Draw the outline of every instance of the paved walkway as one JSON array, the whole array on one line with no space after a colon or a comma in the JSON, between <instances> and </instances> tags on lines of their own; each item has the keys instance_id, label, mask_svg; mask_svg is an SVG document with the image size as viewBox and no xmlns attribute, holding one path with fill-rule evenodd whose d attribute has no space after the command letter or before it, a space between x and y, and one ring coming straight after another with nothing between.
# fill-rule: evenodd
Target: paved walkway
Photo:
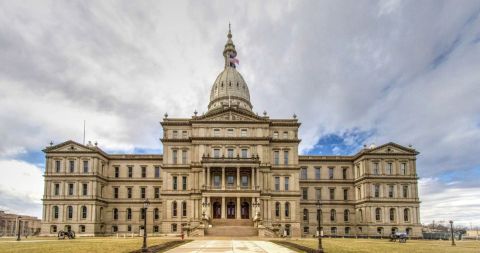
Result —
<instances>
[{"instance_id":1,"label":"paved walkway","mask_svg":"<svg viewBox=\"0 0 480 253\"><path fill-rule=\"evenodd\" d=\"M286 248L278 245L271 242L263 241L252 241L230 240L197 240L183 245L166 252L171 253L176 253L178 252L183 253L218 252L230 253L253 252L262 252L285 253L292 253L296 252Z\"/></svg>"}]
</instances>

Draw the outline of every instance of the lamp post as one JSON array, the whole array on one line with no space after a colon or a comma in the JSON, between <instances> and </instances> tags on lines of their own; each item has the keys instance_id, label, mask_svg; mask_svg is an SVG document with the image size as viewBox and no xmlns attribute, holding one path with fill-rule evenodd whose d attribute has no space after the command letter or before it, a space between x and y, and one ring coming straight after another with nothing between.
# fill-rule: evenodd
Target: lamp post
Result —
<instances>
[{"instance_id":1,"label":"lamp post","mask_svg":"<svg viewBox=\"0 0 480 253\"><path fill-rule=\"evenodd\" d=\"M23 217L19 216L18 217L18 226L17 235L17 239L15 240L19 241L21 240L20 236L21 222L20 224L21 220L19 220Z\"/></svg>"},{"instance_id":2,"label":"lamp post","mask_svg":"<svg viewBox=\"0 0 480 253\"><path fill-rule=\"evenodd\" d=\"M146 226L147 214L147 210L150 203L148 199L145 199L144 204L144 223L143 230L144 228L143 241L142 252L148 252L147 243L147 230Z\"/></svg>"},{"instance_id":3,"label":"lamp post","mask_svg":"<svg viewBox=\"0 0 480 253\"><path fill-rule=\"evenodd\" d=\"M451 228L451 237L452 241L451 245L454 246L456 245L454 239L453 224L453 220L451 220L449 221Z\"/></svg>"},{"instance_id":4,"label":"lamp post","mask_svg":"<svg viewBox=\"0 0 480 253\"><path fill-rule=\"evenodd\" d=\"M320 210L321 206L320 200L317 200L316 204L317 208L317 212L318 230L318 234L319 232L318 239L318 246L317 253L322 253L324 252L322 244L321 221L321 214L320 216L321 208Z\"/></svg>"}]
</instances>

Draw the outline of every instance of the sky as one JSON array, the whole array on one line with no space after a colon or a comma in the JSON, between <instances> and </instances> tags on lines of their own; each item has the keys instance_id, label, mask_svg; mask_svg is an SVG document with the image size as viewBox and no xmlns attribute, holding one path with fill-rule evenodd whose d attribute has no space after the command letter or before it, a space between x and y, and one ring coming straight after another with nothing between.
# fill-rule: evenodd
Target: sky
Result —
<instances>
[{"instance_id":1,"label":"sky","mask_svg":"<svg viewBox=\"0 0 480 253\"><path fill-rule=\"evenodd\" d=\"M300 154L344 155L357 153L365 143L380 145L391 141L418 149L417 164L421 205L421 222L426 223L452 220L465 225L480 225L480 106L480 0L420 1L106 1L0 1L0 174L0 209L41 217L41 200L43 193L44 149L52 141L56 144L71 139L82 143L84 119L86 123L86 140L98 141L100 148L113 153L162 153L160 122L165 112L171 117L191 117L194 111L206 112L210 89L224 65L222 53L230 21L240 64L237 68L248 84L255 113L266 111L271 118L290 118L295 113L300 121Z\"/></svg>"}]
</instances>

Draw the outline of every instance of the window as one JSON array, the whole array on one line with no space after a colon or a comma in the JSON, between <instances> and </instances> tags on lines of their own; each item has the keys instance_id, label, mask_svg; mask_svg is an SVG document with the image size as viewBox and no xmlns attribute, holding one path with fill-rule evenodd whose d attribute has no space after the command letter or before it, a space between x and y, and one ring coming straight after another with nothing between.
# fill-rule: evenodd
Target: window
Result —
<instances>
[{"instance_id":1,"label":"window","mask_svg":"<svg viewBox=\"0 0 480 253\"><path fill-rule=\"evenodd\" d=\"M380 185L376 184L378 185L374 185L374 195L376 198L380 197Z\"/></svg>"},{"instance_id":2,"label":"window","mask_svg":"<svg viewBox=\"0 0 480 253\"><path fill-rule=\"evenodd\" d=\"M243 158L247 158L248 156L248 149L242 149L241 152L241 157Z\"/></svg>"},{"instance_id":3,"label":"window","mask_svg":"<svg viewBox=\"0 0 480 253\"><path fill-rule=\"evenodd\" d=\"M127 228L127 232L131 232L132 230L132 229L131 225L128 225Z\"/></svg>"},{"instance_id":4,"label":"window","mask_svg":"<svg viewBox=\"0 0 480 253\"><path fill-rule=\"evenodd\" d=\"M87 208L86 206L82 206L81 209L81 217L82 219L86 219L87 217Z\"/></svg>"},{"instance_id":5,"label":"window","mask_svg":"<svg viewBox=\"0 0 480 253\"><path fill-rule=\"evenodd\" d=\"M334 169L335 168L331 167L329 169L329 179L333 179L334 177Z\"/></svg>"},{"instance_id":6,"label":"window","mask_svg":"<svg viewBox=\"0 0 480 253\"><path fill-rule=\"evenodd\" d=\"M212 130L214 131L214 137L219 137L220 135L220 129L216 129Z\"/></svg>"},{"instance_id":7,"label":"window","mask_svg":"<svg viewBox=\"0 0 480 253\"><path fill-rule=\"evenodd\" d=\"M172 204L172 216L175 217L177 216L177 203L175 200Z\"/></svg>"},{"instance_id":8,"label":"window","mask_svg":"<svg viewBox=\"0 0 480 253\"><path fill-rule=\"evenodd\" d=\"M337 228L335 227L331 227L331 233L332 235L336 235L337 233Z\"/></svg>"},{"instance_id":9,"label":"window","mask_svg":"<svg viewBox=\"0 0 480 253\"><path fill-rule=\"evenodd\" d=\"M114 167L114 176L115 178L119 178L119 167Z\"/></svg>"},{"instance_id":10,"label":"window","mask_svg":"<svg viewBox=\"0 0 480 253\"><path fill-rule=\"evenodd\" d=\"M83 161L83 173L88 173L89 170L88 161Z\"/></svg>"},{"instance_id":11,"label":"window","mask_svg":"<svg viewBox=\"0 0 480 253\"><path fill-rule=\"evenodd\" d=\"M232 175L227 175L227 185L229 186L233 186L234 184L234 176Z\"/></svg>"},{"instance_id":12,"label":"window","mask_svg":"<svg viewBox=\"0 0 480 253\"><path fill-rule=\"evenodd\" d=\"M73 160L70 160L69 163L69 169L70 173L74 173L74 169L75 163Z\"/></svg>"},{"instance_id":13,"label":"window","mask_svg":"<svg viewBox=\"0 0 480 253\"><path fill-rule=\"evenodd\" d=\"M302 169L301 167L300 175L300 179L302 180L306 180L307 178L307 169L308 168L304 167Z\"/></svg>"},{"instance_id":14,"label":"window","mask_svg":"<svg viewBox=\"0 0 480 253\"><path fill-rule=\"evenodd\" d=\"M393 221L391 222L395 221L395 210L394 208L390 208L389 213L389 217L390 221Z\"/></svg>"},{"instance_id":15,"label":"window","mask_svg":"<svg viewBox=\"0 0 480 253\"><path fill-rule=\"evenodd\" d=\"M394 185L389 185L389 190L388 195L389 193L389 198L393 198L394 196Z\"/></svg>"},{"instance_id":16,"label":"window","mask_svg":"<svg viewBox=\"0 0 480 253\"><path fill-rule=\"evenodd\" d=\"M288 132L286 131L284 132L283 133L283 137L284 139L288 139Z\"/></svg>"},{"instance_id":17,"label":"window","mask_svg":"<svg viewBox=\"0 0 480 253\"><path fill-rule=\"evenodd\" d=\"M68 195L70 195L70 196L74 194L74 185L73 183L69 183L68 186Z\"/></svg>"},{"instance_id":18,"label":"window","mask_svg":"<svg viewBox=\"0 0 480 253\"><path fill-rule=\"evenodd\" d=\"M177 176L173 176L173 183L172 181L173 185L172 186L173 190L177 190L177 182L178 184L177 180Z\"/></svg>"},{"instance_id":19,"label":"window","mask_svg":"<svg viewBox=\"0 0 480 253\"><path fill-rule=\"evenodd\" d=\"M391 175L392 175L393 169L393 164L390 162L386 164L386 174Z\"/></svg>"},{"instance_id":20,"label":"window","mask_svg":"<svg viewBox=\"0 0 480 253\"><path fill-rule=\"evenodd\" d=\"M56 160L55 163L55 169L56 173L59 173L60 171L61 165L61 161L60 160Z\"/></svg>"},{"instance_id":21,"label":"window","mask_svg":"<svg viewBox=\"0 0 480 253\"><path fill-rule=\"evenodd\" d=\"M381 220L381 209L380 208L376 208L375 213L376 220L379 221Z\"/></svg>"},{"instance_id":22,"label":"window","mask_svg":"<svg viewBox=\"0 0 480 253\"><path fill-rule=\"evenodd\" d=\"M187 204L184 200L184 202L182 202L182 217L186 217L187 215Z\"/></svg>"},{"instance_id":23,"label":"window","mask_svg":"<svg viewBox=\"0 0 480 253\"><path fill-rule=\"evenodd\" d=\"M321 200L321 188L316 188L315 190L316 200Z\"/></svg>"},{"instance_id":24,"label":"window","mask_svg":"<svg viewBox=\"0 0 480 253\"><path fill-rule=\"evenodd\" d=\"M143 199L147 198L146 197L146 188L144 187L142 187L141 190L140 198Z\"/></svg>"},{"instance_id":25,"label":"window","mask_svg":"<svg viewBox=\"0 0 480 253\"><path fill-rule=\"evenodd\" d=\"M343 198L344 200L348 200L348 189L344 189L343 192Z\"/></svg>"},{"instance_id":26,"label":"window","mask_svg":"<svg viewBox=\"0 0 480 253\"><path fill-rule=\"evenodd\" d=\"M345 181L347 178L347 168L343 168L342 171L342 177Z\"/></svg>"},{"instance_id":27,"label":"window","mask_svg":"<svg viewBox=\"0 0 480 253\"><path fill-rule=\"evenodd\" d=\"M359 211L360 222L363 222L363 210L361 209L357 210Z\"/></svg>"},{"instance_id":28,"label":"window","mask_svg":"<svg viewBox=\"0 0 480 253\"><path fill-rule=\"evenodd\" d=\"M321 178L321 173L320 175L321 169L320 167L315 167L315 178L316 180L320 180Z\"/></svg>"},{"instance_id":29,"label":"window","mask_svg":"<svg viewBox=\"0 0 480 253\"><path fill-rule=\"evenodd\" d=\"M187 190L187 177L186 176L182 176L182 190Z\"/></svg>"},{"instance_id":30,"label":"window","mask_svg":"<svg viewBox=\"0 0 480 253\"><path fill-rule=\"evenodd\" d=\"M279 135L277 131L274 131L273 136L274 139L277 139Z\"/></svg>"},{"instance_id":31,"label":"window","mask_svg":"<svg viewBox=\"0 0 480 253\"><path fill-rule=\"evenodd\" d=\"M173 150L172 153L173 151L173 164L177 164L177 150Z\"/></svg>"},{"instance_id":32,"label":"window","mask_svg":"<svg viewBox=\"0 0 480 253\"><path fill-rule=\"evenodd\" d=\"M141 217L140 218L141 220L145 219L146 209L145 208L141 208L140 211Z\"/></svg>"},{"instance_id":33,"label":"window","mask_svg":"<svg viewBox=\"0 0 480 253\"><path fill-rule=\"evenodd\" d=\"M289 177L285 177L285 180L284 178L285 181L284 183L285 189L283 190L288 191L289 189Z\"/></svg>"},{"instance_id":34,"label":"window","mask_svg":"<svg viewBox=\"0 0 480 253\"><path fill-rule=\"evenodd\" d=\"M400 166L400 171L401 175L406 175L407 169L406 170L407 166L406 166L407 164L405 163L401 163Z\"/></svg>"},{"instance_id":35,"label":"window","mask_svg":"<svg viewBox=\"0 0 480 253\"><path fill-rule=\"evenodd\" d=\"M408 208L404 209L404 221L407 222L409 221L409 217L410 215L409 214L410 212Z\"/></svg>"},{"instance_id":36,"label":"window","mask_svg":"<svg viewBox=\"0 0 480 253\"><path fill-rule=\"evenodd\" d=\"M60 185L57 183L55 184L54 185L54 195L58 196L59 194L60 189Z\"/></svg>"},{"instance_id":37,"label":"window","mask_svg":"<svg viewBox=\"0 0 480 253\"><path fill-rule=\"evenodd\" d=\"M274 165L279 165L279 151L274 151Z\"/></svg>"},{"instance_id":38,"label":"window","mask_svg":"<svg viewBox=\"0 0 480 253\"><path fill-rule=\"evenodd\" d=\"M118 220L118 210L119 209L115 208L113 210L113 220Z\"/></svg>"},{"instance_id":39,"label":"window","mask_svg":"<svg viewBox=\"0 0 480 253\"><path fill-rule=\"evenodd\" d=\"M131 220L132 218L132 212L131 208L127 208L127 213L126 211L127 215L127 220Z\"/></svg>"},{"instance_id":40,"label":"window","mask_svg":"<svg viewBox=\"0 0 480 253\"><path fill-rule=\"evenodd\" d=\"M128 177L131 178L133 177L133 167L132 166L128 166Z\"/></svg>"},{"instance_id":41,"label":"window","mask_svg":"<svg viewBox=\"0 0 480 253\"><path fill-rule=\"evenodd\" d=\"M336 219L336 210L335 209L331 209L330 214L330 221L335 221Z\"/></svg>"},{"instance_id":42,"label":"window","mask_svg":"<svg viewBox=\"0 0 480 253\"><path fill-rule=\"evenodd\" d=\"M187 154L187 150L182 150L182 164L187 164L187 157L188 159Z\"/></svg>"},{"instance_id":43,"label":"window","mask_svg":"<svg viewBox=\"0 0 480 253\"><path fill-rule=\"evenodd\" d=\"M220 175L216 174L214 174L213 179L214 187L216 188L220 188Z\"/></svg>"},{"instance_id":44,"label":"window","mask_svg":"<svg viewBox=\"0 0 480 253\"><path fill-rule=\"evenodd\" d=\"M174 139L178 138L178 131L174 130L172 133L172 138L176 138Z\"/></svg>"},{"instance_id":45,"label":"window","mask_svg":"<svg viewBox=\"0 0 480 253\"><path fill-rule=\"evenodd\" d=\"M214 158L219 158L220 156L220 149L214 149Z\"/></svg>"},{"instance_id":46,"label":"window","mask_svg":"<svg viewBox=\"0 0 480 253\"><path fill-rule=\"evenodd\" d=\"M71 206L67 206L67 219L72 219L73 217L73 207Z\"/></svg>"},{"instance_id":47,"label":"window","mask_svg":"<svg viewBox=\"0 0 480 253\"><path fill-rule=\"evenodd\" d=\"M141 169L141 174L142 178L146 178L146 173L147 175L146 169L148 169L144 166L142 166Z\"/></svg>"},{"instance_id":48,"label":"window","mask_svg":"<svg viewBox=\"0 0 480 253\"><path fill-rule=\"evenodd\" d=\"M316 217L317 221L322 220L323 220L322 217L322 210L321 209L317 209L317 216Z\"/></svg>"},{"instance_id":49,"label":"window","mask_svg":"<svg viewBox=\"0 0 480 253\"><path fill-rule=\"evenodd\" d=\"M275 215L277 218L280 217L280 204L281 203L277 202L275 204Z\"/></svg>"},{"instance_id":50,"label":"window","mask_svg":"<svg viewBox=\"0 0 480 253\"><path fill-rule=\"evenodd\" d=\"M87 183L83 183L82 186L82 194L83 196L87 196L88 194L88 185Z\"/></svg>"},{"instance_id":51,"label":"window","mask_svg":"<svg viewBox=\"0 0 480 253\"><path fill-rule=\"evenodd\" d=\"M58 206L53 206L53 219L58 219L59 217L59 210Z\"/></svg>"},{"instance_id":52,"label":"window","mask_svg":"<svg viewBox=\"0 0 480 253\"><path fill-rule=\"evenodd\" d=\"M56 233L57 231L57 226L56 225L52 225L51 228L51 233Z\"/></svg>"},{"instance_id":53,"label":"window","mask_svg":"<svg viewBox=\"0 0 480 253\"><path fill-rule=\"evenodd\" d=\"M350 227L345 227L345 234L348 235L350 234L350 229L351 231Z\"/></svg>"},{"instance_id":54,"label":"window","mask_svg":"<svg viewBox=\"0 0 480 253\"><path fill-rule=\"evenodd\" d=\"M329 194L330 200L334 200L335 198L335 188L330 188L329 190Z\"/></svg>"},{"instance_id":55,"label":"window","mask_svg":"<svg viewBox=\"0 0 480 253\"><path fill-rule=\"evenodd\" d=\"M408 198L408 185L404 185L403 188L403 198Z\"/></svg>"},{"instance_id":56,"label":"window","mask_svg":"<svg viewBox=\"0 0 480 253\"><path fill-rule=\"evenodd\" d=\"M350 213L348 209L346 210L344 210L344 222L348 222L349 220Z\"/></svg>"},{"instance_id":57,"label":"window","mask_svg":"<svg viewBox=\"0 0 480 253\"><path fill-rule=\"evenodd\" d=\"M114 225L112 227L112 232L114 233L118 232L118 226Z\"/></svg>"},{"instance_id":58,"label":"window","mask_svg":"<svg viewBox=\"0 0 480 253\"><path fill-rule=\"evenodd\" d=\"M182 137L183 139L187 139L188 135L187 136L187 131L182 131Z\"/></svg>"},{"instance_id":59,"label":"window","mask_svg":"<svg viewBox=\"0 0 480 253\"><path fill-rule=\"evenodd\" d=\"M379 235L383 234L383 227L378 227L377 230L377 234L381 234Z\"/></svg>"},{"instance_id":60,"label":"window","mask_svg":"<svg viewBox=\"0 0 480 253\"><path fill-rule=\"evenodd\" d=\"M303 230L304 234L308 234L309 232L309 227L308 226L304 226Z\"/></svg>"},{"instance_id":61,"label":"window","mask_svg":"<svg viewBox=\"0 0 480 253\"><path fill-rule=\"evenodd\" d=\"M133 188L129 187L127 189L127 198L130 199L132 198L132 189Z\"/></svg>"},{"instance_id":62,"label":"window","mask_svg":"<svg viewBox=\"0 0 480 253\"><path fill-rule=\"evenodd\" d=\"M280 191L280 177L275 177L275 191Z\"/></svg>"},{"instance_id":63,"label":"window","mask_svg":"<svg viewBox=\"0 0 480 253\"><path fill-rule=\"evenodd\" d=\"M118 195L120 195L118 193L119 191L117 187L113 188L114 192L113 196L114 195L113 197L116 199L118 199Z\"/></svg>"},{"instance_id":64,"label":"window","mask_svg":"<svg viewBox=\"0 0 480 253\"><path fill-rule=\"evenodd\" d=\"M244 187L248 187L249 184L248 180L248 176L244 175L242 175L241 178L241 186Z\"/></svg>"},{"instance_id":65,"label":"window","mask_svg":"<svg viewBox=\"0 0 480 253\"><path fill-rule=\"evenodd\" d=\"M155 166L154 168L155 178L160 178L160 167L159 166Z\"/></svg>"},{"instance_id":66,"label":"window","mask_svg":"<svg viewBox=\"0 0 480 253\"><path fill-rule=\"evenodd\" d=\"M155 187L154 190L154 197L155 199L159 199L160 197L160 188L159 187Z\"/></svg>"},{"instance_id":67,"label":"window","mask_svg":"<svg viewBox=\"0 0 480 253\"><path fill-rule=\"evenodd\" d=\"M154 233L158 233L159 231L159 227L160 226L157 225L153 226L153 231Z\"/></svg>"},{"instance_id":68,"label":"window","mask_svg":"<svg viewBox=\"0 0 480 253\"><path fill-rule=\"evenodd\" d=\"M374 175L378 175L380 174L379 169L379 162L378 164L377 162L373 164L373 173Z\"/></svg>"},{"instance_id":69,"label":"window","mask_svg":"<svg viewBox=\"0 0 480 253\"><path fill-rule=\"evenodd\" d=\"M172 232L177 232L177 224L171 224L171 228Z\"/></svg>"},{"instance_id":70,"label":"window","mask_svg":"<svg viewBox=\"0 0 480 253\"><path fill-rule=\"evenodd\" d=\"M232 129L228 129L227 132L227 136L229 137L233 137L234 135L234 130Z\"/></svg>"},{"instance_id":71,"label":"window","mask_svg":"<svg viewBox=\"0 0 480 253\"><path fill-rule=\"evenodd\" d=\"M246 137L247 135L247 129L241 129L241 137Z\"/></svg>"},{"instance_id":72,"label":"window","mask_svg":"<svg viewBox=\"0 0 480 253\"><path fill-rule=\"evenodd\" d=\"M228 158L233 158L234 156L234 150L233 149L229 149L228 148L227 153Z\"/></svg>"},{"instance_id":73,"label":"window","mask_svg":"<svg viewBox=\"0 0 480 253\"><path fill-rule=\"evenodd\" d=\"M287 165L288 165L289 161L289 151L285 150L284 153L284 164Z\"/></svg>"},{"instance_id":74,"label":"window","mask_svg":"<svg viewBox=\"0 0 480 253\"><path fill-rule=\"evenodd\" d=\"M285 204L285 217L289 218L290 216L290 204L291 203L287 202Z\"/></svg>"},{"instance_id":75,"label":"window","mask_svg":"<svg viewBox=\"0 0 480 253\"><path fill-rule=\"evenodd\" d=\"M308 221L309 217L308 219L308 209L304 209L303 212L303 221Z\"/></svg>"},{"instance_id":76,"label":"window","mask_svg":"<svg viewBox=\"0 0 480 253\"><path fill-rule=\"evenodd\" d=\"M302 198L303 200L307 200L308 198L308 188L302 188Z\"/></svg>"},{"instance_id":77,"label":"window","mask_svg":"<svg viewBox=\"0 0 480 253\"><path fill-rule=\"evenodd\" d=\"M157 220L159 219L159 209L157 208L155 208L153 214L154 212L154 219Z\"/></svg>"}]
</instances>

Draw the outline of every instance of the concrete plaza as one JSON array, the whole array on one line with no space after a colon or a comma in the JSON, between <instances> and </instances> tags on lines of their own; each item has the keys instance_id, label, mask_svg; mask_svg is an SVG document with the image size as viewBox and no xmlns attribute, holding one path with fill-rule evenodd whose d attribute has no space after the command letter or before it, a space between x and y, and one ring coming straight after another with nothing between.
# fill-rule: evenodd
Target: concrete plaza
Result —
<instances>
[{"instance_id":1,"label":"concrete plaza","mask_svg":"<svg viewBox=\"0 0 480 253\"><path fill-rule=\"evenodd\" d=\"M186 253L215 252L233 253L250 252L264 252L287 253L292 253L296 252L289 249L267 241L243 240L196 240L173 249L166 252L173 253Z\"/></svg>"}]
</instances>

